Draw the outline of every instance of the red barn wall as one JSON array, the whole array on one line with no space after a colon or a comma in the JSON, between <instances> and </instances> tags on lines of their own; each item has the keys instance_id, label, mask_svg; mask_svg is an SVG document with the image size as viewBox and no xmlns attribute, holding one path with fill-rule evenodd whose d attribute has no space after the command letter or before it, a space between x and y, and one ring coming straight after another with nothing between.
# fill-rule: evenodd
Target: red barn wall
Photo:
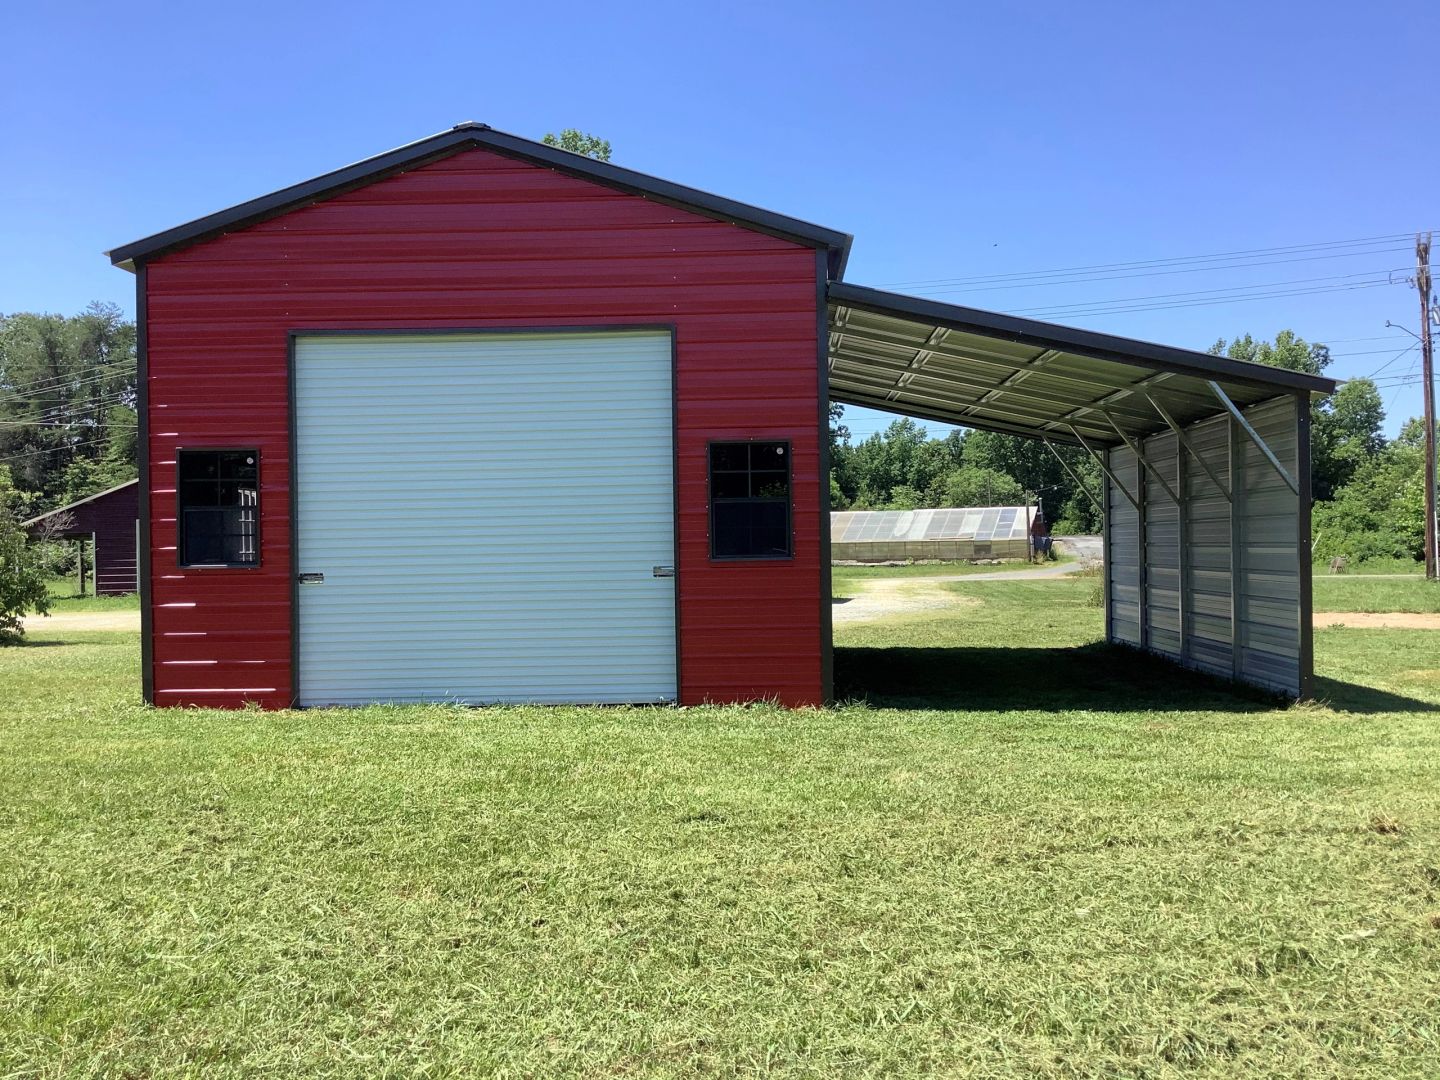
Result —
<instances>
[{"instance_id":1,"label":"red barn wall","mask_svg":"<svg viewBox=\"0 0 1440 1080\"><path fill-rule=\"evenodd\" d=\"M153 689L156 704L235 707L248 700L280 708L291 702L291 590L287 333L301 329L674 324L677 345L678 575L682 703L776 697L791 705L822 700L820 404L817 365L817 264L814 250L483 150L468 151L149 262L146 269ZM175 463L177 447L228 444L261 449L262 563L256 569L179 569L176 556ZM707 441L784 438L792 443L794 560L713 564L708 557Z\"/></svg>"}]
</instances>

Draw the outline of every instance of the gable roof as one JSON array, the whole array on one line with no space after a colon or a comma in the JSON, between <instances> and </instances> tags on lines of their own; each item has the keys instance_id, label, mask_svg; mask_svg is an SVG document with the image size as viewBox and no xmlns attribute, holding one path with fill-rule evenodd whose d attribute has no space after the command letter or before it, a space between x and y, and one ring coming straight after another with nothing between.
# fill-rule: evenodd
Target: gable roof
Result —
<instances>
[{"instance_id":1,"label":"gable roof","mask_svg":"<svg viewBox=\"0 0 1440 1080\"><path fill-rule=\"evenodd\" d=\"M115 494L128 488L137 486L140 481L136 478L74 501L70 503L34 517L21 523L22 528L29 528L45 521L50 518L73 510L78 507L85 505Z\"/></svg>"},{"instance_id":2,"label":"gable roof","mask_svg":"<svg viewBox=\"0 0 1440 1080\"><path fill-rule=\"evenodd\" d=\"M443 132L116 248L106 253L114 265L133 271L138 263L237 230L472 148L486 149L682 209L826 251L831 278L841 278L852 241L851 235L493 129L483 123L465 122Z\"/></svg>"}]
</instances>

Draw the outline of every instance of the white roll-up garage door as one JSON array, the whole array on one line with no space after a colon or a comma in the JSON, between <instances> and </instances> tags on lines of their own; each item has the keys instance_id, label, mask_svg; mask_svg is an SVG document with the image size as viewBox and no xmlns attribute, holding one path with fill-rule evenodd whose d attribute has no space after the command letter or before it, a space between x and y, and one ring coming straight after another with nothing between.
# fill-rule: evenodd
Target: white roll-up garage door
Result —
<instances>
[{"instance_id":1,"label":"white roll-up garage door","mask_svg":"<svg viewBox=\"0 0 1440 1080\"><path fill-rule=\"evenodd\" d=\"M594 703L675 701L677 692L674 578L674 512L671 340L667 332L301 335L295 342L295 409L298 498L299 701L307 705L403 701Z\"/></svg>"}]
</instances>

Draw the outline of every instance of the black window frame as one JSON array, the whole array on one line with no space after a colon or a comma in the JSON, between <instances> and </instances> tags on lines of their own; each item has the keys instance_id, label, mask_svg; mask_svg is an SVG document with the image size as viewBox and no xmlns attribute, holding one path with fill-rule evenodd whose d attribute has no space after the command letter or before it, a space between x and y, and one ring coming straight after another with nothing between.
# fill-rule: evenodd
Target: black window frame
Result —
<instances>
[{"instance_id":1,"label":"black window frame","mask_svg":"<svg viewBox=\"0 0 1440 1080\"><path fill-rule=\"evenodd\" d=\"M176 556L177 567L187 569L233 569L248 570L259 569L262 564L262 457L258 446L214 445L177 447L175 460ZM254 559L250 561L219 562L213 561L197 562L187 561L186 512L183 460L189 454L219 454L223 453L246 454L255 458ZM218 477L216 483L223 482Z\"/></svg>"},{"instance_id":2,"label":"black window frame","mask_svg":"<svg viewBox=\"0 0 1440 1080\"><path fill-rule=\"evenodd\" d=\"M793 531L793 474L791 441L784 439L753 438L749 439L713 439L707 441L706 450L707 475L707 503L709 534L709 556L711 562L735 562L790 561L796 558ZM716 506L717 502L727 504L783 504L785 552L781 554L772 552L752 554L716 554ZM785 493L782 497L715 497L715 453L718 447L747 447L747 466L744 471L747 476L755 472L750 448L757 446L770 446L781 447L784 461ZM721 470L729 474L734 475L738 470Z\"/></svg>"}]
</instances>

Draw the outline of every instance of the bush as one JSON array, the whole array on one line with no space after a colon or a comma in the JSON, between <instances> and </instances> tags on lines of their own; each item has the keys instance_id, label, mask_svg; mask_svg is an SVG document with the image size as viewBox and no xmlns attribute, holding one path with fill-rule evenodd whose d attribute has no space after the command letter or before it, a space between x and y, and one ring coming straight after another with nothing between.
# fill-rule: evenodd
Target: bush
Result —
<instances>
[{"instance_id":1,"label":"bush","mask_svg":"<svg viewBox=\"0 0 1440 1080\"><path fill-rule=\"evenodd\" d=\"M14 501L10 496L9 471L0 466L0 644L14 644L23 637L23 615L30 610L44 613L49 611L49 597L41 545L31 544L14 511Z\"/></svg>"}]
</instances>

